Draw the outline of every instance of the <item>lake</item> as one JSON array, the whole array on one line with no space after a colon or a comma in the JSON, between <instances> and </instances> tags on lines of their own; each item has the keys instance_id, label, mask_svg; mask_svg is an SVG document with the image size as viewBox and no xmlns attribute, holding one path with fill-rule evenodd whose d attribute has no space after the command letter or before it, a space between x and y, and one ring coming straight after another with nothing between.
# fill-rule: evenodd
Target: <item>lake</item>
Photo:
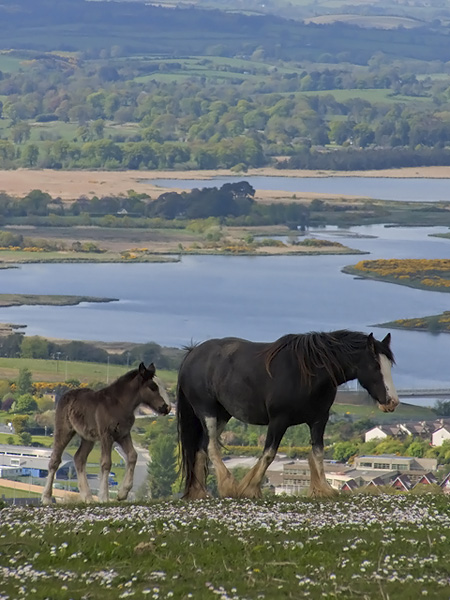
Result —
<instances>
[{"instance_id":1,"label":"lake","mask_svg":"<svg viewBox=\"0 0 450 600\"><path fill-rule=\"evenodd\" d=\"M349 177L345 176L325 177L281 177L282 170L279 176L249 176L245 175L196 180L192 179L175 180L171 179L156 179L146 180L146 182L163 187L177 187L187 190L214 186L219 188L226 183L233 183L245 180L256 190L277 190L295 193L317 193L351 195L359 197L369 197L375 199L420 202L450 201L450 183L448 179L394 178L372 177Z\"/></svg>"},{"instance_id":2,"label":"lake","mask_svg":"<svg viewBox=\"0 0 450 600\"><path fill-rule=\"evenodd\" d=\"M0 321L27 324L27 334L69 339L143 342L154 341L162 345L178 347L212 337L237 336L259 341L269 341L289 332L326 331L343 328L374 332L379 339L388 332L372 325L400 318L427 316L450 310L450 294L420 290L376 281L357 279L341 272L343 266L356 263L362 256L330 256L284 256L262 257L186 256L179 263L133 264L35 264L1 272L2 291L6 293L69 294L121 298L118 302L102 304L84 304L72 307L27 306L0 309ZM310 232L311 236L338 240L348 246L371 253L370 258L443 258L450 256L450 240L428 237L430 233L446 232L448 228L390 228L374 225L341 230L332 227ZM394 377L398 388L450 388L450 335L393 330L393 348L397 361Z\"/></svg>"}]
</instances>

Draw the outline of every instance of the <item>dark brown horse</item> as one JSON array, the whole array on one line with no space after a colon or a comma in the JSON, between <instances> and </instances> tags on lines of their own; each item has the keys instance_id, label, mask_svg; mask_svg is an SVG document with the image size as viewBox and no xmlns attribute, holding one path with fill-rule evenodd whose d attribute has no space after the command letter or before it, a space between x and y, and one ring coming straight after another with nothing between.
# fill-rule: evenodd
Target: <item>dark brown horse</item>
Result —
<instances>
[{"instance_id":1,"label":"dark brown horse","mask_svg":"<svg viewBox=\"0 0 450 600\"><path fill-rule=\"evenodd\" d=\"M263 476L274 458L287 427L306 422L310 428L312 448L309 459L311 472L310 494L314 496L330 496L335 492L326 482L323 464L323 435L338 385L356 378L385 412L392 412L399 402L391 376L391 367L395 359L390 349L390 333L381 342L364 333L342 330L329 333L289 334L272 343L258 343L236 338L213 339L188 349L179 371L178 388L178 430L182 453L182 470L186 484L184 497L194 499L207 497L206 476L209 457L215 469L220 496L243 497L258 497ZM248 424L269 425L262 457L238 485L221 459L219 436L232 416Z\"/></svg>"},{"instance_id":2,"label":"dark brown horse","mask_svg":"<svg viewBox=\"0 0 450 600\"><path fill-rule=\"evenodd\" d=\"M155 368L152 362L147 369L142 362L138 368L126 373L110 385L98 391L82 388L68 391L61 398L56 406L54 444L49 464L48 478L42 496L42 502L48 505L51 501L54 476L60 464L63 451L76 433L80 436L81 442L74 459L81 499L87 502L94 500L86 476L86 466L87 458L97 440L101 442L101 473L99 491L99 501L104 502L108 501L108 481L111 468L111 455L113 443L117 442L125 452L127 465L126 472L117 496L118 500L125 500L132 486L137 454L133 446L130 432L135 420L134 413L139 404L145 404L161 415L170 413L170 407L164 387L155 376Z\"/></svg>"}]
</instances>

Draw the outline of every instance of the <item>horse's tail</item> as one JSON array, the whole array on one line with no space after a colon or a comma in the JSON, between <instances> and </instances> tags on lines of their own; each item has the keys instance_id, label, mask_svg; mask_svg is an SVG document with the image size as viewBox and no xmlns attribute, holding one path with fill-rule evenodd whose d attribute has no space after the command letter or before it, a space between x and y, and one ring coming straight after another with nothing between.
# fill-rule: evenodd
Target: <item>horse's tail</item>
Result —
<instances>
[{"instance_id":1,"label":"horse's tail","mask_svg":"<svg viewBox=\"0 0 450 600\"><path fill-rule=\"evenodd\" d=\"M189 492L193 486L197 485L197 478L195 470L195 466L197 454L201 448L204 437L204 432L202 424L185 395L180 385L178 385L177 396L178 400L177 407L177 418L178 438L181 451L181 471L182 477L185 482L185 496L188 496ZM206 462L205 464L205 478L206 476Z\"/></svg>"}]
</instances>

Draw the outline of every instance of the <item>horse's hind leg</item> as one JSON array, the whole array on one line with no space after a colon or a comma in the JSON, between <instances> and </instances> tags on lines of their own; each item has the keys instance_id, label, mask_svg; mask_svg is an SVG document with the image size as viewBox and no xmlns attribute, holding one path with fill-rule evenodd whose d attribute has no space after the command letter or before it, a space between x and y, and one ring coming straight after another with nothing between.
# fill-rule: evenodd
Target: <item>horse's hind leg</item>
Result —
<instances>
[{"instance_id":1,"label":"horse's hind leg","mask_svg":"<svg viewBox=\"0 0 450 600\"><path fill-rule=\"evenodd\" d=\"M74 457L74 461L77 474L78 484L81 500L85 502L93 502L93 497L88 482L86 472L86 465L88 456L94 446L94 442L83 438L82 437L80 445Z\"/></svg>"},{"instance_id":2,"label":"horse's hind leg","mask_svg":"<svg viewBox=\"0 0 450 600\"><path fill-rule=\"evenodd\" d=\"M126 500L133 485L135 467L137 460L137 453L133 445L130 434L120 441L121 446L126 455L126 472L122 483L118 492L117 499L120 500Z\"/></svg>"},{"instance_id":3,"label":"horse's hind leg","mask_svg":"<svg viewBox=\"0 0 450 600\"><path fill-rule=\"evenodd\" d=\"M262 455L254 466L244 477L238 486L238 496L248 498L258 498L262 497L261 484L264 476L269 466L273 461L275 457L282 438L287 428L287 424L279 419L270 421L267 433L264 450Z\"/></svg>"},{"instance_id":4,"label":"horse's hind leg","mask_svg":"<svg viewBox=\"0 0 450 600\"><path fill-rule=\"evenodd\" d=\"M61 462L62 453L75 434L75 432L68 424L60 429L57 427L55 430L53 449L49 462L48 469L48 474L45 486L41 498L42 503L46 505L52 503L52 493L54 478Z\"/></svg>"},{"instance_id":5,"label":"horse's hind leg","mask_svg":"<svg viewBox=\"0 0 450 600\"><path fill-rule=\"evenodd\" d=\"M191 500L205 499L210 496L206 488L206 483L208 460L208 454L203 448L196 452L193 470L192 482L187 493L185 494L184 498Z\"/></svg>"},{"instance_id":6,"label":"horse's hind leg","mask_svg":"<svg viewBox=\"0 0 450 600\"><path fill-rule=\"evenodd\" d=\"M312 450L308 458L310 467L310 483L309 496L318 498L335 496L339 493L326 482L323 460L324 456L324 450L323 437L326 424L328 420L328 414L325 419L318 421L310 426Z\"/></svg>"},{"instance_id":7,"label":"horse's hind leg","mask_svg":"<svg viewBox=\"0 0 450 600\"><path fill-rule=\"evenodd\" d=\"M237 497L237 485L233 476L223 462L219 444L219 436L226 423L218 423L218 420L214 417L206 417L205 421L209 439L208 444L208 453L215 470L218 485L219 497Z\"/></svg>"},{"instance_id":8,"label":"horse's hind leg","mask_svg":"<svg viewBox=\"0 0 450 600\"><path fill-rule=\"evenodd\" d=\"M111 457L113 441L109 435L104 435L101 439L101 470L99 490L99 502L108 502L109 498L109 474L111 470L112 461Z\"/></svg>"}]
</instances>

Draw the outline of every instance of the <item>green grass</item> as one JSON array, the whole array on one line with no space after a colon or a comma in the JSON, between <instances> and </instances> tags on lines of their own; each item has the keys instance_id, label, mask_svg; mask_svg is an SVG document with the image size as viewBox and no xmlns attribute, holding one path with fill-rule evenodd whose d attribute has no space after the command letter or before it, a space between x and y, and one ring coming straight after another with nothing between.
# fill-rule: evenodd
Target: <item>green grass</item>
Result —
<instances>
[{"instance_id":1,"label":"green grass","mask_svg":"<svg viewBox=\"0 0 450 600\"><path fill-rule=\"evenodd\" d=\"M40 494L26 490L22 490L6 487L0 486L0 502L1 502L2 497L7 498L33 498L40 497Z\"/></svg>"},{"instance_id":2,"label":"green grass","mask_svg":"<svg viewBox=\"0 0 450 600\"><path fill-rule=\"evenodd\" d=\"M34 381L62 382L68 379L77 379L83 383L87 383L97 381L105 382L109 374L109 383L132 368L124 365L120 365L96 363L76 361L50 360L26 358L12 358L0 357L0 379L17 379L20 369L27 368L32 372ZM158 370L157 374L165 384L170 386L175 384L177 375L175 371Z\"/></svg>"},{"instance_id":3,"label":"green grass","mask_svg":"<svg viewBox=\"0 0 450 600\"><path fill-rule=\"evenodd\" d=\"M31 597L35 600L84 598L113 600L130 597L184 600L188 598L249 600L264 599L389 599L416 600L426 595L434 600L448 600L450 536L450 502L442 495L369 495L357 494L330 501L278 498L259 501L212 500L189 503L170 501L148 504L22 508L5 507L0 524L0 565L3 569L0 591L6 598Z\"/></svg>"},{"instance_id":4,"label":"green grass","mask_svg":"<svg viewBox=\"0 0 450 600\"><path fill-rule=\"evenodd\" d=\"M0 263L16 264L25 263L80 263L87 262L91 263L146 262L166 262L174 259L169 259L155 255L147 254L142 254L133 259L124 258L120 253L107 251L103 253L87 252L55 251L42 252L36 251L37 252L22 250L17 251L11 250L0 250Z\"/></svg>"},{"instance_id":5,"label":"green grass","mask_svg":"<svg viewBox=\"0 0 450 600\"><path fill-rule=\"evenodd\" d=\"M26 67L26 63L23 58L18 57L9 55L7 52L0 52L0 71L8 73L14 73Z\"/></svg>"},{"instance_id":6,"label":"green grass","mask_svg":"<svg viewBox=\"0 0 450 600\"><path fill-rule=\"evenodd\" d=\"M39 444L48 448L52 447L53 441L53 436L45 436L33 435L32 438L33 442L39 443ZM12 437L14 445L20 445L19 436L13 433L0 433L0 444L4 444L8 443L8 439ZM10 414L9 417L7 417L2 421L7 422L12 418Z\"/></svg>"},{"instance_id":7,"label":"green grass","mask_svg":"<svg viewBox=\"0 0 450 600\"><path fill-rule=\"evenodd\" d=\"M343 416L346 415L359 419L373 419L380 423L393 422L399 422L421 420L435 420L436 414L429 408L411 405L401 401L399 405L393 413L384 413L375 405L342 404L334 403L332 407L332 413Z\"/></svg>"},{"instance_id":8,"label":"green grass","mask_svg":"<svg viewBox=\"0 0 450 600\"><path fill-rule=\"evenodd\" d=\"M296 92L297 95L302 94L308 96L316 96L331 95L339 102L344 102L356 98L376 104L390 104L399 102L404 103L418 103L431 102L431 97L424 97L397 95L393 95L390 89L335 89L333 90L303 92Z\"/></svg>"}]
</instances>

